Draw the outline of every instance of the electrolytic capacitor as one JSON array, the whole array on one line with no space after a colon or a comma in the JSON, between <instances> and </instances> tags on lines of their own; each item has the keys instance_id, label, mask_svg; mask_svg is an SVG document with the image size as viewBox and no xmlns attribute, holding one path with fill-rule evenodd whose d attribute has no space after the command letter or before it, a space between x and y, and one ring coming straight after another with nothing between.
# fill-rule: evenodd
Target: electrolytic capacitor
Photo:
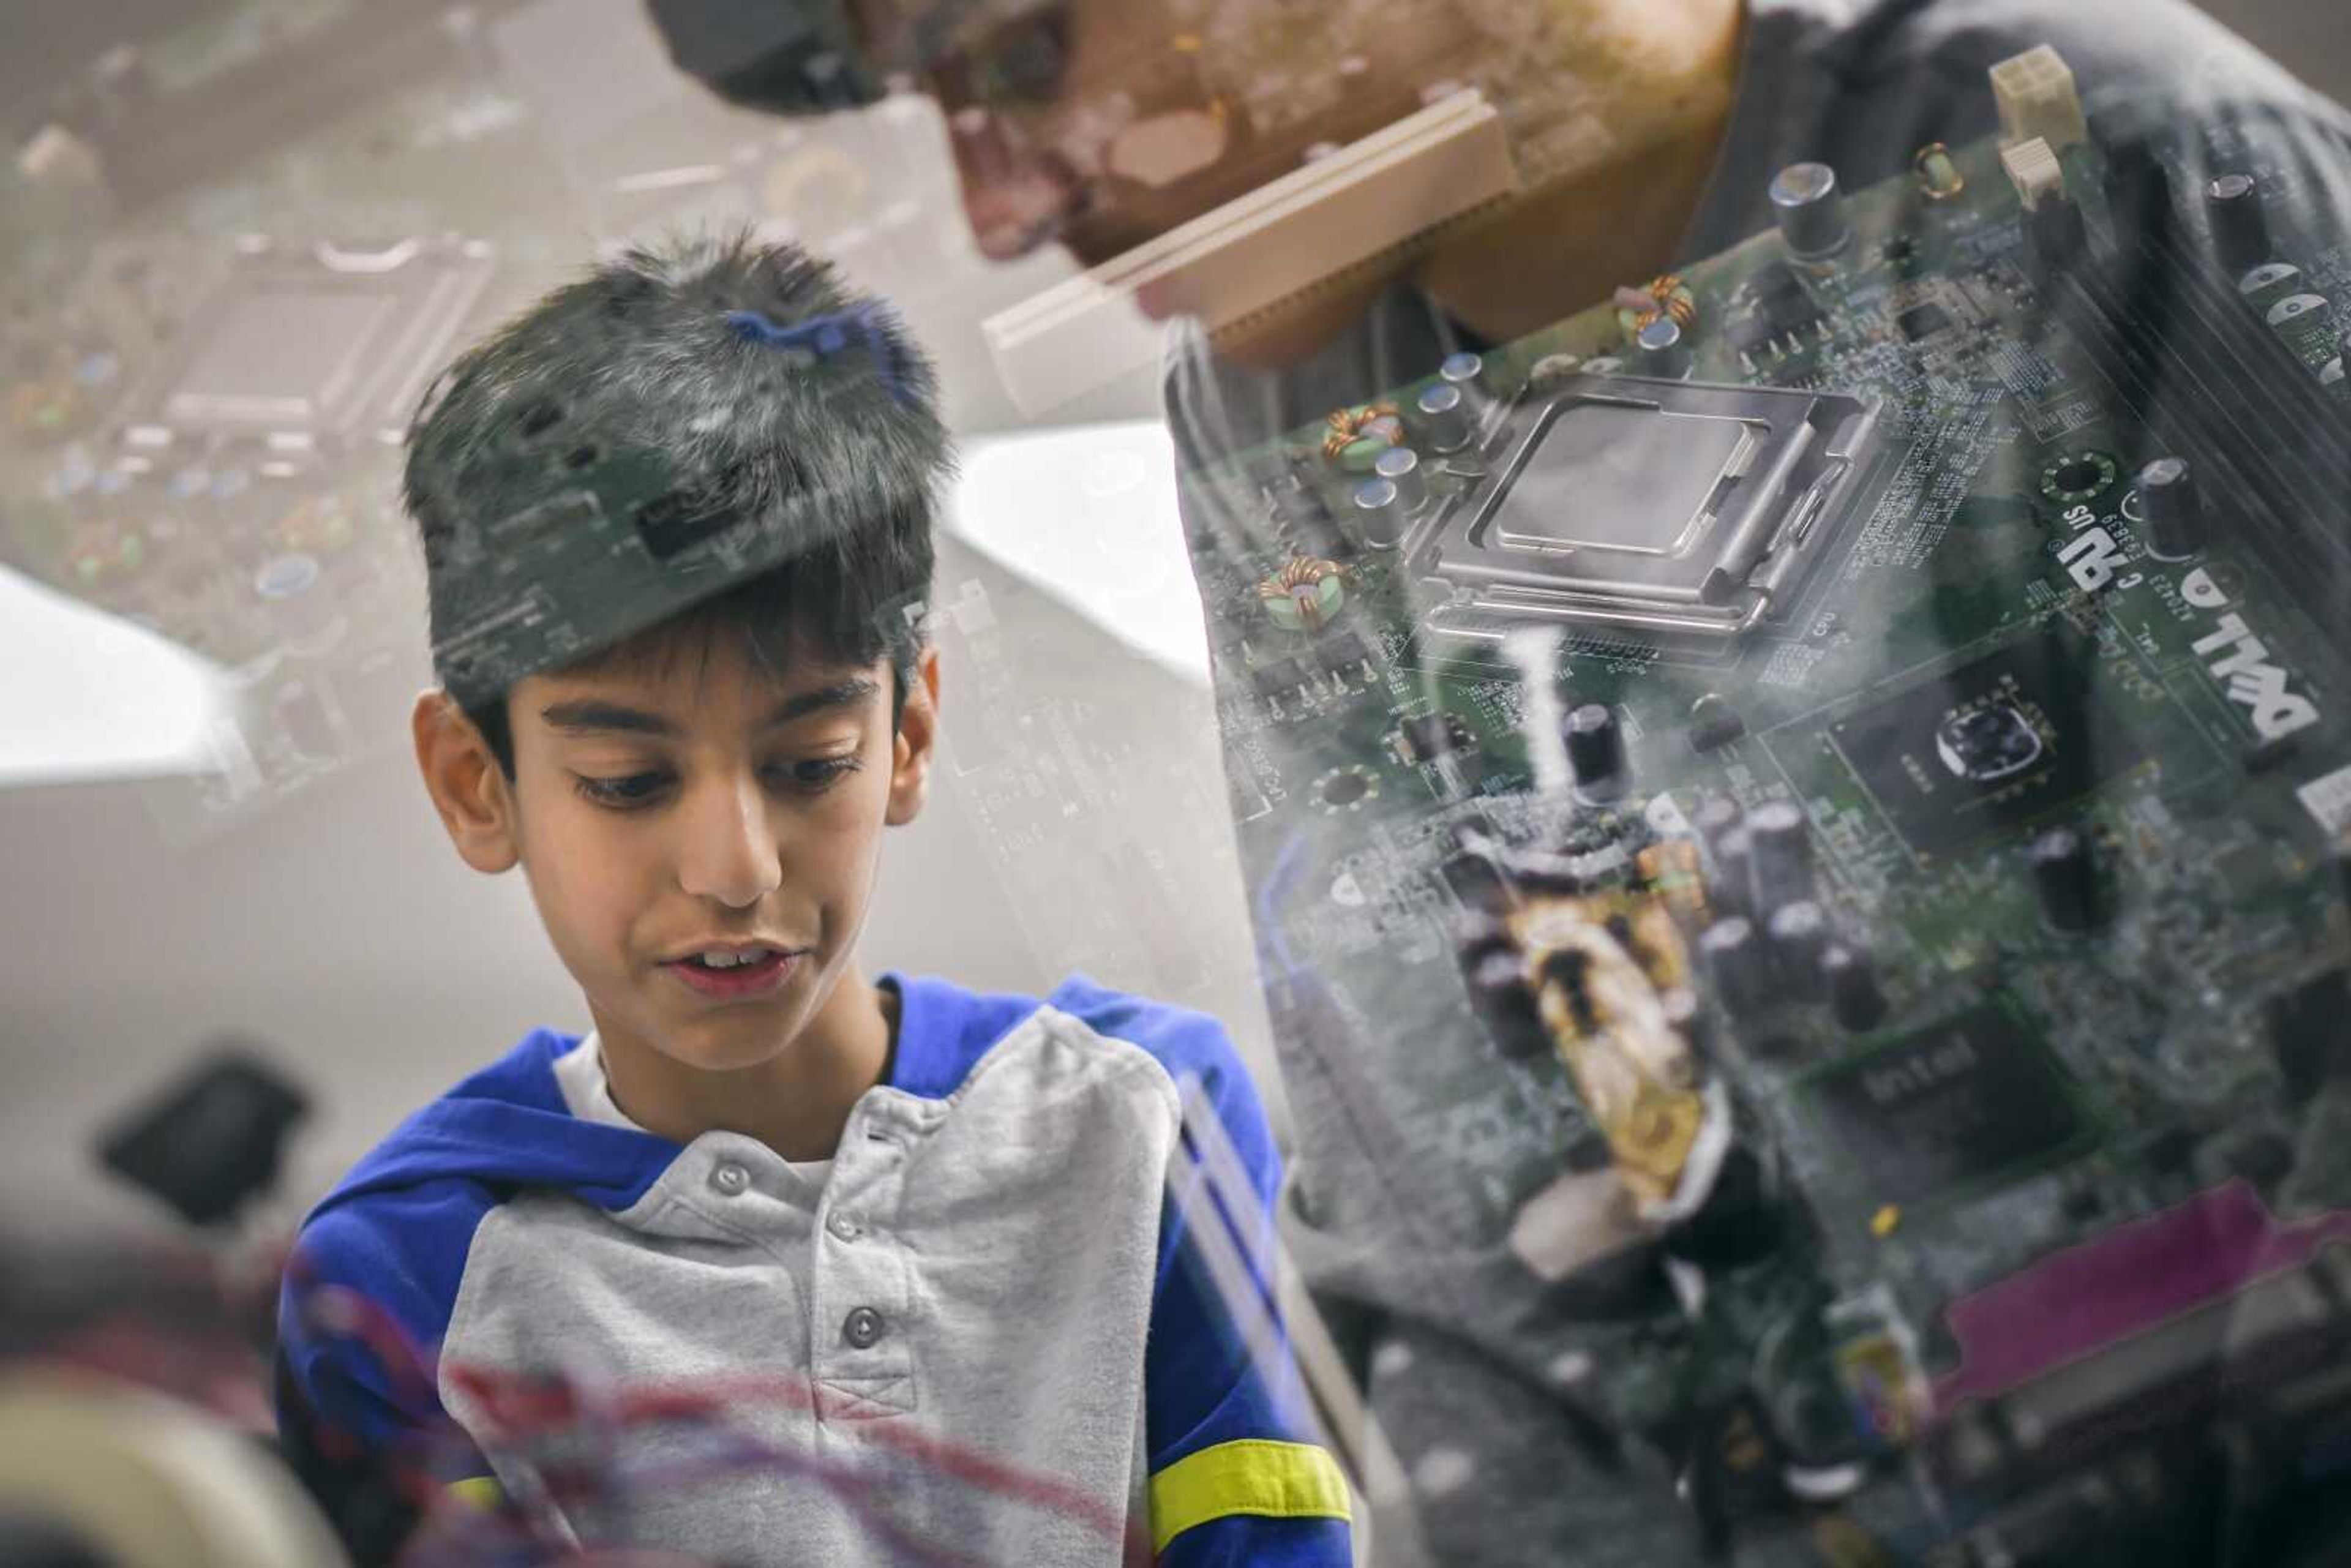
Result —
<instances>
[{"instance_id":1,"label":"electrolytic capacitor","mask_svg":"<svg viewBox=\"0 0 2351 1568\"><path fill-rule=\"evenodd\" d=\"M1716 909L1730 915L1751 915L1754 909L1751 836L1743 825L1724 831L1712 844L1713 875L1708 884L1709 901Z\"/></svg>"},{"instance_id":2,"label":"electrolytic capacitor","mask_svg":"<svg viewBox=\"0 0 2351 1568\"><path fill-rule=\"evenodd\" d=\"M1426 483L1418 455L1409 447L1397 446L1382 453L1373 465L1374 476L1391 481L1396 488L1399 503L1406 513L1417 511L1427 497Z\"/></svg>"},{"instance_id":3,"label":"electrolytic capacitor","mask_svg":"<svg viewBox=\"0 0 2351 1568\"><path fill-rule=\"evenodd\" d=\"M1874 1028L1886 1017L1887 1006L1871 955L1866 948L1836 942L1821 953L1820 967L1834 1018L1844 1029L1859 1033Z\"/></svg>"},{"instance_id":4,"label":"electrolytic capacitor","mask_svg":"<svg viewBox=\"0 0 2351 1568\"><path fill-rule=\"evenodd\" d=\"M1495 401L1493 391L1488 381L1484 358L1476 352L1463 351L1447 356L1440 364L1438 374L1441 382L1458 388L1462 393L1465 410L1473 429L1483 424Z\"/></svg>"},{"instance_id":5,"label":"electrolytic capacitor","mask_svg":"<svg viewBox=\"0 0 2351 1568\"><path fill-rule=\"evenodd\" d=\"M1829 945L1831 927L1825 912L1816 902L1802 900L1783 904L1771 913L1766 925L1775 971L1785 992L1796 999L1813 1003L1824 998L1827 978L1821 961Z\"/></svg>"},{"instance_id":6,"label":"electrolytic capacitor","mask_svg":"<svg viewBox=\"0 0 2351 1568\"><path fill-rule=\"evenodd\" d=\"M1438 374L1443 382L1462 387L1465 392L1483 385L1484 361L1482 356L1475 352L1464 350L1448 355L1440 365Z\"/></svg>"},{"instance_id":7,"label":"electrolytic capacitor","mask_svg":"<svg viewBox=\"0 0 2351 1568\"><path fill-rule=\"evenodd\" d=\"M2233 278L2270 259L2272 248L2261 187L2255 177L2244 172L2224 172L2209 183L2205 193L2216 256Z\"/></svg>"},{"instance_id":8,"label":"electrolytic capacitor","mask_svg":"<svg viewBox=\"0 0 2351 1568\"><path fill-rule=\"evenodd\" d=\"M1358 527L1366 546L1374 549L1393 549L1400 542L1405 524L1405 510L1396 484L1391 479L1376 476L1359 482L1353 494L1353 505Z\"/></svg>"},{"instance_id":9,"label":"electrolytic capacitor","mask_svg":"<svg viewBox=\"0 0 2351 1568\"><path fill-rule=\"evenodd\" d=\"M1814 891L1809 821L1801 808L1788 800L1772 800L1748 815L1746 828L1751 842L1754 908L1765 919L1782 904L1811 899Z\"/></svg>"},{"instance_id":10,"label":"electrolytic capacitor","mask_svg":"<svg viewBox=\"0 0 2351 1568\"><path fill-rule=\"evenodd\" d=\"M1844 247L1852 235L1834 170L1822 162L1798 162L1782 169L1771 182L1769 193L1782 234L1791 253L1807 260L1833 256Z\"/></svg>"},{"instance_id":11,"label":"electrolytic capacitor","mask_svg":"<svg viewBox=\"0 0 2351 1568\"><path fill-rule=\"evenodd\" d=\"M1714 922L1699 937L1700 958L1720 1004L1734 1017L1749 1016L1761 1009L1768 1000L1772 988L1763 941L1749 919L1734 915Z\"/></svg>"},{"instance_id":12,"label":"electrolytic capacitor","mask_svg":"<svg viewBox=\"0 0 2351 1568\"><path fill-rule=\"evenodd\" d=\"M1640 373L1661 379L1681 379L1688 375L1692 367L1692 353L1680 325L1669 316L1661 315L1637 331L1635 344Z\"/></svg>"},{"instance_id":13,"label":"electrolytic capacitor","mask_svg":"<svg viewBox=\"0 0 2351 1568\"><path fill-rule=\"evenodd\" d=\"M2068 931L2085 931L2099 925L2103 911L2097 867L2090 838L2070 826L2059 825L2047 830L2032 841L2028 852L2043 914L2053 926Z\"/></svg>"},{"instance_id":14,"label":"electrolytic capacitor","mask_svg":"<svg viewBox=\"0 0 2351 1568\"><path fill-rule=\"evenodd\" d=\"M1585 704L1570 712L1562 728L1576 793L1584 800L1595 801L1613 800L1624 794L1630 781L1621 723L1613 710L1602 704Z\"/></svg>"},{"instance_id":15,"label":"electrolytic capacitor","mask_svg":"<svg viewBox=\"0 0 2351 1568\"><path fill-rule=\"evenodd\" d=\"M2147 549L2159 559L2179 560L2192 556L2204 546L2206 537L2200 492L2189 464L2179 457L2168 455L2155 459L2140 470L2137 482L2147 526Z\"/></svg>"},{"instance_id":16,"label":"electrolytic capacitor","mask_svg":"<svg viewBox=\"0 0 2351 1568\"><path fill-rule=\"evenodd\" d=\"M1441 381L1424 389L1416 400L1414 423L1431 450L1442 454L1455 452L1468 444L1471 433L1466 397L1460 385Z\"/></svg>"},{"instance_id":17,"label":"electrolytic capacitor","mask_svg":"<svg viewBox=\"0 0 2351 1568\"><path fill-rule=\"evenodd\" d=\"M1473 1006L1501 1054L1512 1060L1524 1060L1541 1055L1549 1045L1535 997L1526 981L1522 956L1513 948L1490 948L1469 959L1465 971L1465 980Z\"/></svg>"}]
</instances>

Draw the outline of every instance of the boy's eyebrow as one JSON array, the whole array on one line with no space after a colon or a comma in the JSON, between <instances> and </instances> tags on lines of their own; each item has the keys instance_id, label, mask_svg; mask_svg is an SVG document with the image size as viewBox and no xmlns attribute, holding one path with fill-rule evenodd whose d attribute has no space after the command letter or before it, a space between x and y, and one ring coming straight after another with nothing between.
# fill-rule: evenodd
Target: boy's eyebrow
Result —
<instances>
[{"instance_id":1,"label":"boy's eyebrow","mask_svg":"<svg viewBox=\"0 0 2351 1568\"><path fill-rule=\"evenodd\" d=\"M677 725L663 716L598 698L578 698L553 704L542 709L541 717L552 727L569 736L617 732L675 737L684 732ZM852 677L788 697L755 727L761 730L777 727L814 712L858 704L879 689L876 682L862 676Z\"/></svg>"}]
</instances>

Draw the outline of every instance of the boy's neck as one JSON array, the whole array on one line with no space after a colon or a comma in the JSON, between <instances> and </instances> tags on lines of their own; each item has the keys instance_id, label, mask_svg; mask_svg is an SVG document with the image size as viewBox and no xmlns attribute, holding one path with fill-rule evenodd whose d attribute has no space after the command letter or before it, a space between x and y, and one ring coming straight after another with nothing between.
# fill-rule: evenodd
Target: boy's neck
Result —
<instances>
[{"instance_id":1,"label":"boy's neck","mask_svg":"<svg viewBox=\"0 0 2351 1568\"><path fill-rule=\"evenodd\" d=\"M683 1145L711 1130L726 1130L754 1137L790 1162L832 1157L851 1111L867 1089L884 1080L897 1039L900 1002L895 991L872 986L853 961L790 1048L768 1062L738 1071L715 1071L688 1067L644 1045L599 1027L609 1090L620 1112L647 1130Z\"/></svg>"}]
</instances>

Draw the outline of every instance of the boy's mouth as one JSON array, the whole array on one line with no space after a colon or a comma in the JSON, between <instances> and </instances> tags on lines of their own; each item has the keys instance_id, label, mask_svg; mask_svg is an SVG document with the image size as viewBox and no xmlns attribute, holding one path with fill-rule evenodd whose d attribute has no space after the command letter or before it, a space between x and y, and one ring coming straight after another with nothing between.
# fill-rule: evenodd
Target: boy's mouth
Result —
<instances>
[{"instance_id":1,"label":"boy's mouth","mask_svg":"<svg viewBox=\"0 0 2351 1568\"><path fill-rule=\"evenodd\" d=\"M802 955L770 947L709 949L663 963L662 967L702 995L725 998L747 996L776 988L789 974Z\"/></svg>"}]
</instances>

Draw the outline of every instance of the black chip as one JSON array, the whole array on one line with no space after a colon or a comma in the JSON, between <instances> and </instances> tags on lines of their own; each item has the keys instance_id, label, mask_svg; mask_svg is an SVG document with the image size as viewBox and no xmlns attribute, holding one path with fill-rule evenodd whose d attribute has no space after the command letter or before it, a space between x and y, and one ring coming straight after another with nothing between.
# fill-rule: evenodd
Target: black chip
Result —
<instances>
[{"instance_id":1,"label":"black chip","mask_svg":"<svg viewBox=\"0 0 2351 1568\"><path fill-rule=\"evenodd\" d=\"M1950 314L1938 304L1928 301L1904 311L1896 318L1896 325L1907 340L1916 342L1949 329L1954 323Z\"/></svg>"},{"instance_id":2,"label":"black chip","mask_svg":"<svg viewBox=\"0 0 2351 1568\"><path fill-rule=\"evenodd\" d=\"M1752 355L1768 346L1778 335L1778 328L1760 314L1734 320L1726 329L1729 341L1735 350L1744 354Z\"/></svg>"},{"instance_id":3,"label":"black chip","mask_svg":"<svg viewBox=\"0 0 2351 1568\"><path fill-rule=\"evenodd\" d=\"M100 1134L99 1156L104 1166L171 1205L193 1224L209 1225L221 1221L277 1184L284 1140L308 1112L308 1100L263 1061L233 1044L225 1044L150 1102L140 1105Z\"/></svg>"},{"instance_id":4,"label":"black chip","mask_svg":"<svg viewBox=\"0 0 2351 1568\"><path fill-rule=\"evenodd\" d=\"M1831 727L1838 751L1907 842L1920 854L1948 853L1999 829L2043 814L2137 765L2146 753L2138 738L2092 689L2101 665L2091 642L2069 629L2035 633L1955 672L1894 695ZM2038 752L2028 756L2027 731L2038 741Z\"/></svg>"},{"instance_id":5,"label":"black chip","mask_svg":"<svg viewBox=\"0 0 2351 1568\"><path fill-rule=\"evenodd\" d=\"M1334 674L1359 668L1372 657L1369 646L1359 633L1351 630L1335 633L1315 648L1316 656L1325 670Z\"/></svg>"},{"instance_id":6,"label":"black chip","mask_svg":"<svg viewBox=\"0 0 2351 1568\"><path fill-rule=\"evenodd\" d=\"M2092 1134L2065 1077L2051 1055L1998 1004L1988 1003L1958 1018L1816 1076L1806 1086L1812 1101L1837 1140L1865 1174L1872 1202L1900 1204L2026 1172L2080 1146Z\"/></svg>"},{"instance_id":7,"label":"black chip","mask_svg":"<svg viewBox=\"0 0 2351 1568\"><path fill-rule=\"evenodd\" d=\"M2351 988L2345 971L2338 969L2325 972L2268 1005L2267 1019L2272 1049L2286 1085L2288 1103L2298 1105L2306 1103L2332 1076L2351 1071L2351 1051L2344 1045L2341 1020L2351 1005Z\"/></svg>"},{"instance_id":8,"label":"black chip","mask_svg":"<svg viewBox=\"0 0 2351 1568\"><path fill-rule=\"evenodd\" d=\"M1403 722L1398 737L1398 752L1407 763L1425 763L1445 755L1475 748L1475 737L1459 716L1448 713L1408 719Z\"/></svg>"},{"instance_id":9,"label":"black chip","mask_svg":"<svg viewBox=\"0 0 2351 1568\"><path fill-rule=\"evenodd\" d=\"M1251 675L1252 683L1259 696L1270 698L1286 695L1298 689L1306 684L1308 673L1302 663L1295 658L1285 658L1259 667Z\"/></svg>"},{"instance_id":10,"label":"black chip","mask_svg":"<svg viewBox=\"0 0 2351 1568\"><path fill-rule=\"evenodd\" d=\"M1758 270L1750 285L1762 317L1782 333L1794 331L1818 321L1823 314L1795 273L1784 262L1775 261Z\"/></svg>"},{"instance_id":11,"label":"black chip","mask_svg":"<svg viewBox=\"0 0 2351 1568\"><path fill-rule=\"evenodd\" d=\"M2045 747L2030 719L2013 706L1997 701L1969 708L1946 720L1938 732L1938 757L1956 774L1975 783L1991 784L2024 770L2040 758Z\"/></svg>"},{"instance_id":12,"label":"black chip","mask_svg":"<svg viewBox=\"0 0 2351 1568\"><path fill-rule=\"evenodd\" d=\"M1759 267L1750 279L1750 287L1759 300L1768 301L1806 297L1802 282L1790 264L1783 260L1774 259Z\"/></svg>"}]
</instances>

